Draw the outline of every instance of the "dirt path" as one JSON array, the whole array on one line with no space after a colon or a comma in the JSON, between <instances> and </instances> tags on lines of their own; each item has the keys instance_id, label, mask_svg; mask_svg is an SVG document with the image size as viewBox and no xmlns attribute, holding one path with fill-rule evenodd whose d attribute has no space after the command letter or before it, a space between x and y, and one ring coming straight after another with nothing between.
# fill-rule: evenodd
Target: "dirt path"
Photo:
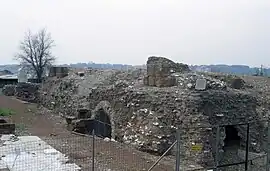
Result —
<instances>
[{"instance_id":1,"label":"dirt path","mask_svg":"<svg viewBox=\"0 0 270 171\"><path fill-rule=\"evenodd\" d=\"M54 115L51 111L37 108L37 105L33 104L26 104L16 99L0 95L0 107L14 110L15 114L6 118L11 122L16 123L16 132L20 135L25 135L25 134L38 136L63 153L70 157L71 161L81 166L86 171L92 170L92 162L93 142L91 137L87 137L71 134L66 128L65 122L59 115ZM132 148L116 142L106 142L101 139L95 139L95 170L108 170L108 169L116 171L141 171L146 170L156 161L158 157L154 156L135 150ZM162 161L153 171L169 171L174 170L174 161L168 158Z\"/></svg>"}]
</instances>

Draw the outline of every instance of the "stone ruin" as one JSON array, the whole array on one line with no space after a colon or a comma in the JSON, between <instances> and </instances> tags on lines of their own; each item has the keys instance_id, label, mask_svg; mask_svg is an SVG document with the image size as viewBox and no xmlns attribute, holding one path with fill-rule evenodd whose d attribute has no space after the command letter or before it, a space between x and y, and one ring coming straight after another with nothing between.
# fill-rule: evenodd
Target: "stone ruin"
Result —
<instances>
[{"instance_id":1,"label":"stone ruin","mask_svg":"<svg viewBox=\"0 0 270 171\"><path fill-rule=\"evenodd\" d=\"M39 96L40 98L39 91L40 85L36 83L30 83L26 82L26 83L21 82L16 85L5 85L2 90L4 95L9 96L14 96L19 99L23 101L29 102L32 103L38 103L39 101Z\"/></svg>"},{"instance_id":2,"label":"stone ruin","mask_svg":"<svg viewBox=\"0 0 270 171\"><path fill-rule=\"evenodd\" d=\"M68 76L68 71L69 71L68 67L62 67L58 66L60 67L52 66L54 67L50 67L49 72L49 77L55 77L62 78Z\"/></svg>"},{"instance_id":3,"label":"stone ruin","mask_svg":"<svg viewBox=\"0 0 270 171\"><path fill-rule=\"evenodd\" d=\"M176 77L172 75L172 73L179 72L185 72L190 71L188 65L180 64L181 63L176 63L166 58L162 57L149 57L147 63L147 75L144 79L144 83L145 85L161 87L167 87L174 86L177 84L176 79Z\"/></svg>"},{"instance_id":4,"label":"stone ruin","mask_svg":"<svg viewBox=\"0 0 270 171\"><path fill-rule=\"evenodd\" d=\"M101 71L97 70L89 72L85 72L83 77L77 74L70 73L67 78L57 79L48 79L44 84L41 90L41 102L49 108L65 115L70 130L88 134L94 129L99 136L103 137L107 137L123 143L130 144L143 151L160 155L164 153L169 146L171 146L176 139L176 130L178 129L182 132L181 137L181 159L189 161L193 161L198 164L205 166L213 166L215 155L216 132L212 125L227 125L265 119L269 108L269 104L261 101L252 86L245 82L242 78L235 76L210 73L198 73L190 71L187 65L175 63L172 61L162 57L150 57L147 62L147 69L146 73L140 70L134 78L135 71ZM236 141L239 146L240 151L245 148L245 144L246 130L244 125L239 126L225 126L220 128L219 151L219 155L223 162L229 153L230 155L229 160L240 161L239 152L226 152L227 146ZM254 124L250 125L250 151L259 154L266 151L265 140L266 142L266 125L262 121ZM193 144L202 144L202 151L192 151L191 148ZM170 153L175 155L175 148ZM203 85L198 86L199 82Z\"/></svg>"}]
</instances>

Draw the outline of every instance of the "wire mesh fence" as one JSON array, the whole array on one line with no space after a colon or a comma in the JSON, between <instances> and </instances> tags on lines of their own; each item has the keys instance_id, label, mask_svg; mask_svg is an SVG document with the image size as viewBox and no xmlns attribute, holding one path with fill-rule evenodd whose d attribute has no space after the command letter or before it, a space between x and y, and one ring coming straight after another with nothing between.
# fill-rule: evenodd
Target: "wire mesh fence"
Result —
<instances>
[{"instance_id":1,"label":"wire mesh fence","mask_svg":"<svg viewBox=\"0 0 270 171\"><path fill-rule=\"evenodd\" d=\"M165 151L162 155L155 155L137 150L134 146L116 141L110 137L103 136L108 134L108 129L103 126L107 123L99 122L104 125L98 125L88 132L91 134L74 133L69 134L46 136L18 136L2 135L0 143L0 170L50 170L54 171L63 170L109 171L170 171L174 170L179 171L211 170L226 171L262 171L267 169L267 151L257 152L254 140L261 138L254 134L255 123L250 123L231 125L223 125L207 127L200 127L184 128L180 129L176 132L174 141ZM265 136L265 140L264 145L269 146L269 136ZM268 127L259 131L269 133ZM261 126L265 121L260 121ZM98 131L99 127L104 131Z\"/></svg>"},{"instance_id":2,"label":"wire mesh fence","mask_svg":"<svg viewBox=\"0 0 270 171\"><path fill-rule=\"evenodd\" d=\"M188 165L194 168L188 168L188 170L201 170L232 171L249 171L268 170L269 166L268 163L269 159L269 127L267 121L263 120L264 121L255 121L243 123L220 125L215 125L208 127L198 127L182 128L182 130L178 132L180 135L178 140L180 144L179 146L180 156L179 163L180 161L180 166L186 166Z\"/></svg>"}]
</instances>

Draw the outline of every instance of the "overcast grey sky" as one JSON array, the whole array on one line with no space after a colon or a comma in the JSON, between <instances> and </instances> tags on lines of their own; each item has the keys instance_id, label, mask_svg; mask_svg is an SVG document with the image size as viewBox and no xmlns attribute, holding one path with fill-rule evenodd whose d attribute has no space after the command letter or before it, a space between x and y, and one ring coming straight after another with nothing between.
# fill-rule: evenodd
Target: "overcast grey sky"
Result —
<instances>
[{"instance_id":1,"label":"overcast grey sky","mask_svg":"<svg viewBox=\"0 0 270 171\"><path fill-rule=\"evenodd\" d=\"M245 64L253 66L270 65L270 0L131 0L36 0L0 0L0 63L14 63L13 57L17 50L19 42L24 37L24 32L28 29L35 31L45 26L51 34L57 45L53 52L58 58L57 63L63 63L86 62L90 61L106 63L144 64L149 55L165 56L176 61L191 64L216 64L220 63L231 64Z\"/></svg>"}]
</instances>

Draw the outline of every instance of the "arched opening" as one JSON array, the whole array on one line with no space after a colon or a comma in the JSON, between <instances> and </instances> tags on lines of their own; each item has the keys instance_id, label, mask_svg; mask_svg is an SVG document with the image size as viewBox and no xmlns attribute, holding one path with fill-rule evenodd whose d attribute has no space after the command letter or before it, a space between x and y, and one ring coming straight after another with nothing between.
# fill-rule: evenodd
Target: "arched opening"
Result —
<instances>
[{"instance_id":1,"label":"arched opening","mask_svg":"<svg viewBox=\"0 0 270 171\"><path fill-rule=\"evenodd\" d=\"M226 136L224 142L224 146L227 147L232 147L232 146L236 147L238 146L239 148L240 144L240 137L239 137L237 129L233 126L230 125L225 127L225 132Z\"/></svg>"},{"instance_id":2,"label":"arched opening","mask_svg":"<svg viewBox=\"0 0 270 171\"><path fill-rule=\"evenodd\" d=\"M225 164L241 162L243 160L239 157L238 152L239 148L240 150L240 142L241 140L238 134L238 131L235 126L227 125L229 126L225 126L225 136L226 134L224 141L224 146L223 148L224 152L221 159L221 164ZM233 167L235 166L231 166L230 168L235 170L237 169Z\"/></svg>"},{"instance_id":3,"label":"arched opening","mask_svg":"<svg viewBox=\"0 0 270 171\"><path fill-rule=\"evenodd\" d=\"M95 135L96 135L103 138L107 137L109 138L113 137L111 135L112 131L110 119L108 115L104 110L105 109L99 109L97 112L96 116L95 117Z\"/></svg>"}]
</instances>

